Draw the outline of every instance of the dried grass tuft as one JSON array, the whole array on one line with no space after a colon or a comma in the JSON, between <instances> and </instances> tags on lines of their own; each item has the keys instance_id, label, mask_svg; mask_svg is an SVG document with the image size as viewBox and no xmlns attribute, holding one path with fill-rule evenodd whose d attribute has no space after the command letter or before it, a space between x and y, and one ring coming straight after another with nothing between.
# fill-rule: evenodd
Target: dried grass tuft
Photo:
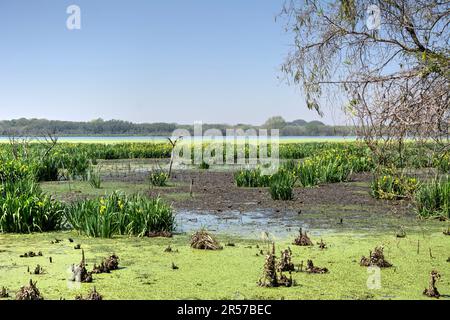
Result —
<instances>
[{"instance_id":1,"label":"dried grass tuft","mask_svg":"<svg viewBox=\"0 0 450 320\"><path fill-rule=\"evenodd\" d=\"M436 287L436 282L440 279L440 275L437 271L433 270L430 274L430 276L429 287L424 290L423 293L425 295L429 297L438 298L440 297L440 294L437 288Z\"/></svg>"},{"instance_id":2,"label":"dried grass tuft","mask_svg":"<svg viewBox=\"0 0 450 320\"><path fill-rule=\"evenodd\" d=\"M36 286L37 281L36 283L35 281L34 284L31 278L28 286L22 286L16 295L16 300L44 300L39 290Z\"/></svg>"},{"instance_id":3,"label":"dried grass tuft","mask_svg":"<svg viewBox=\"0 0 450 320\"><path fill-rule=\"evenodd\" d=\"M293 244L295 245L302 246L312 246L313 244L307 233L302 231L302 228L299 229L299 234L296 239L295 239Z\"/></svg>"},{"instance_id":4,"label":"dried grass tuft","mask_svg":"<svg viewBox=\"0 0 450 320\"><path fill-rule=\"evenodd\" d=\"M206 250L219 250L223 249L223 248L214 236L209 233L205 230L199 230L194 234L192 235L191 240L191 244L190 244L192 248Z\"/></svg>"},{"instance_id":5,"label":"dried grass tuft","mask_svg":"<svg viewBox=\"0 0 450 320\"><path fill-rule=\"evenodd\" d=\"M98 292L97 293L95 286L88 295L84 297L81 295L76 296L75 299L76 300L88 300L99 301L103 300L102 294L101 296Z\"/></svg>"},{"instance_id":6,"label":"dried grass tuft","mask_svg":"<svg viewBox=\"0 0 450 320\"><path fill-rule=\"evenodd\" d=\"M330 271L326 268L323 268L315 266L312 260L307 260L307 265L306 272L311 273L320 274L324 274L329 272Z\"/></svg>"},{"instance_id":7,"label":"dried grass tuft","mask_svg":"<svg viewBox=\"0 0 450 320\"><path fill-rule=\"evenodd\" d=\"M383 251L384 250L383 246L378 246L374 249L373 253L371 250L369 257L367 257L363 256L360 261L360 265L368 267L369 266L376 266L381 268L385 268L392 267L392 264L385 259Z\"/></svg>"}]
</instances>

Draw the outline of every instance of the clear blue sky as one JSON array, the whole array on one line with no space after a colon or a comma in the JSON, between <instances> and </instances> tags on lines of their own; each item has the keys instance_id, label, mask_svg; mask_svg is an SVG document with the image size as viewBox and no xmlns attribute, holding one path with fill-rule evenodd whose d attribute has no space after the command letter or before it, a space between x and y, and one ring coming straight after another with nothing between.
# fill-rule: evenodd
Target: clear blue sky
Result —
<instances>
[{"instance_id":1,"label":"clear blue sky","mask_svg":"<svg viewBox=\"0 0 450 320\"><path fill-rule=\"evenodd\" d=\"M0 119L27 117L72 120L89 120L100 117L107 119L115 118L137 122L176 122L189 124L197 120L220 123L263 123L269 116L280 115L289 120L300 118L310 120L319 118L315 112L307 110L302 96L299 91L280 80L280 66L289 50L290 38L284 32L283 23L275 21L275 17L281 10L284 0L94 0L33 0L0 0ZM67 30L66 25L66 7L76 3L81 9L81 30ZM338 115L328 112L322 121L332 124L340 122Z\"/></svg>"}]
</instances>

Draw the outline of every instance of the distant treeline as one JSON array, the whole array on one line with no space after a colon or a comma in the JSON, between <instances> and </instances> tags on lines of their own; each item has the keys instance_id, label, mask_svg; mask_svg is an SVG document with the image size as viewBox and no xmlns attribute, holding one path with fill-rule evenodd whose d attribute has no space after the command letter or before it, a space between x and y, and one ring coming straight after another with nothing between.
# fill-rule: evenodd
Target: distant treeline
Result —
<instances>
[{"instance_id":1,"label":"distant treeline","mask_svg":"<svg viewBox=\"0 0 450 320\"><path fill-rule=\"evenodd\" d=\"M188 129L193 135L193 125L182 125L174 123L135 123L119 120L108 120L98 119L87 122L61 121L57 120L37 119L28 119L23 118L12 120L4 120L0 121L0 136L30 136L52 134L62 136L80 136L137 135L164 136L170 136L175 129ZM314 121L308 122L304 120L296 120L289 123L280 117L272 117L266 121L263 125L259 126L244 124L231 125L223 124L203 124L203 131L212 128L221 130L225 134L225 129L280 129L280 136L339 136L354 135L354 131L352 127L346 126L329 126L319 121Z\"/></svg>"}]
</instances>

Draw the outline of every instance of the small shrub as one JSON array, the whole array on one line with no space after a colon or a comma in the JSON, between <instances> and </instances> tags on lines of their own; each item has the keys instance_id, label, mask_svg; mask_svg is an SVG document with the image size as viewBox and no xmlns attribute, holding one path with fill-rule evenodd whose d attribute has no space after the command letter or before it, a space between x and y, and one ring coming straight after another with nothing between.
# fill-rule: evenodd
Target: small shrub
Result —
<instances>
[{"instance_id":1,"label":"small shrub","mask_svg":"<svg viewBox=\"0 0 450 320\"><path fill-rule=\"evenodd\" d=\"M435 179L430 182L423 184L416 193L415 196L416 209L419 215L426 217L434 215L441 215L450 218L450 180L448 176L444 178Z\"/></svg>"}]
</instances>

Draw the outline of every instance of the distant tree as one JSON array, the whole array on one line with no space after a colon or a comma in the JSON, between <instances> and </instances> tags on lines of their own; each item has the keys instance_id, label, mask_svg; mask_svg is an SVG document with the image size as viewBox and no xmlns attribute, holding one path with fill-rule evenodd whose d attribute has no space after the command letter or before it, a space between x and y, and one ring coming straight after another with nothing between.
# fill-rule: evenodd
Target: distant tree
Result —
<instances>
[{"instance_id":1,"label":"distant tree","mask_svg":"<svg viewBox=\"0 0 450 320\"><path fill-rule=\"evenodd\" d=\"M280 116L275 116L270 118L264 123L263 127L269 129L281 129L285 127L286 125L286 121Z\"/></svg>"},{"instance_id":2,"label":"distant tree","mask_svg":"<svg viewBox=\"0 0 450 320\"><path fill-rule=\"evenodd\" d=\"M325 124L323 122L315 120L311 121L307 124L309 125L320 126L325 126Z\"/></svg>"},{"instance_id":3,"label":"distant tree","mask_svg":"<svg viewBox=\"0 0 450 320\"><path fill-rule=\"evenodd\" d=\"M302 126L306 125L308 122L302 119L299 119L295 120L290 123L291 125Z\"/></svg>"}]
</instances>

